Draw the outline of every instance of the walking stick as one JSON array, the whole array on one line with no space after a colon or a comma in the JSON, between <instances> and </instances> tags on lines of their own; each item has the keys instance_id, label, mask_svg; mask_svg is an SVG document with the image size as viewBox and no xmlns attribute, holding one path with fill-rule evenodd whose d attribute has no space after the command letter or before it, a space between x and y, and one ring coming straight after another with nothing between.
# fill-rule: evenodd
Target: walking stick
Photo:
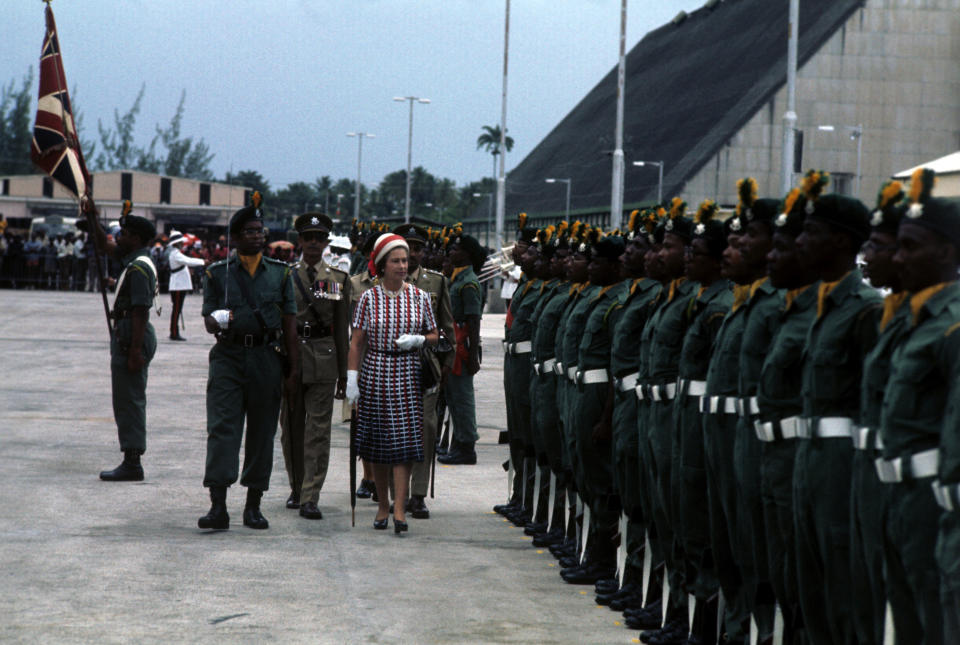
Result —
<instances>
[{"instance_id":1,"label":"walking stick","mask_svg":"<svg viewBox=\"0 0 960 645\"><path fill-rule=\"evenodd\" d=\"M439 440L435 441L433 456L431 464L430 481L430 498L434 500L435 494L435 478L437 458L437 446ZM446 417L447 411L445 406L438 411L441 415L439 426L442 427L444 424L444 417ZM439 399L438 401L438 407L439 405Z\"/></svg>"},{"instance_id":2,"label":"walking stick","mask_svg":"<svg viewBox=\"0 0 960 645\"><path fill-rule=\"evenodd\" d=\"M357 461L356 432L357 428L356 408L351 409L349 446L350 458L350 464L349 468L350 472L350 493L351 515L351 527L355 527L356 491Z\"/></svg>"}]
</instances>

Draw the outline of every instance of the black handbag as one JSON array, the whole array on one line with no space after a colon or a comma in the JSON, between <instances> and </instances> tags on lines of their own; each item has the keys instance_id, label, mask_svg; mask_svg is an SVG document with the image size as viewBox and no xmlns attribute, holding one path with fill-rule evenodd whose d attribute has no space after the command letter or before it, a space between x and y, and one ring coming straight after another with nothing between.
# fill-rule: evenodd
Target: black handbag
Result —
<instances>
[{"instance_id":1,"label":"black handbag","mask_svg":"<svg viewBox=\"0 0 960 645\"><path fill-rule=\"evenodd\" d=\"M439 362L434 355L434 351L425 344L421 347L419 351L421 366L421 389L425 391L435 387L440 381L441 375L439 366Z\"/></svg>"}]
</instances>

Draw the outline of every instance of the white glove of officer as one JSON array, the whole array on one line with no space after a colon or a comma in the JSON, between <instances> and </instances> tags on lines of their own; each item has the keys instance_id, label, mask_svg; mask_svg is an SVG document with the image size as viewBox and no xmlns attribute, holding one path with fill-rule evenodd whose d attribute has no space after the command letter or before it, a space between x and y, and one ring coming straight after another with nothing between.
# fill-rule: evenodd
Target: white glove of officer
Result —
<instances>
[{"instance_id":1,"label":"white glove of officer","mask_svg":"<svg viewBox=\"0 0 960 645\"><path fill-rule=\"evenodd\" d=\"M227 329L229 326L231 311L226 309L212 311L211 315L217 322L221 329Z\"/></svg>"},{"instance_id":2,"label":"white glove of officer","mask_svg":"<svg viewBox=\"0 0 960 645\"><path fill-rule=\"evenodd\" d=\"M359 399L360 393L358 385L358 370L347 370L347 380L345 396L348 404L352 405Z\"/></svg>"},{"instance_id":3,"label":"white glove of officer","mask_svg":"<svg viewBox=\"0 0 960 645\"><path fill-rule=\"evenodd\" d=\"M408 350L421 347L425 342L425 336L416 334L401 334L395 341L396 345L402 350Z\"/></svg>"}]
</instances>

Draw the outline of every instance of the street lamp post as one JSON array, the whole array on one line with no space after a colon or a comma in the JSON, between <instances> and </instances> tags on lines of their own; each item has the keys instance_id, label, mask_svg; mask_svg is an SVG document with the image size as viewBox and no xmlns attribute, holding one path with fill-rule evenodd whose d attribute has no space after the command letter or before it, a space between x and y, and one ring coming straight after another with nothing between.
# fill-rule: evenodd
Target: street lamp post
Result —
<instances>
[{"instance_id":1,"label":"street lamp post","mask_svg":"<svg viewBox=\"0 0 960 645\"><path fill-rule=\"evenodd\" d=\"M430 104L430 99L413 96L408 96L404 97L393 97L394 101L401 102L405 101L409 102L408 150L407 161L405 196L405 204L404 219L405 223L410 223L411 189L412 140L413 114L413 106L415 102L425 104Z\"/></svg>"},{"instance_id":2,"label":"street lamp post","mask_svg":"<svg viewBox=\"0 0 960 645\"><path fill-rule=\"evenodd\" d=\"M854 126L844 125L845 126L824 125L819 125L818 130L826 132L835 132L838 127L848 130L851 140L857 140L856 184L855 191L855 195L859 200L861 196L861 173L862 147L863 127L861 123Z\"/></svg>"},{"instance_id":3,"label":"street lamp post","mask_svg":"<svg viewBox=\"0 0 960 645\"><path fill-rule=\"evenodd\" d=\"M662 203L663 168L665 162L661 161L634 161L633 165L638 167L649 166L658 166L658 183L657 204Z\"/></svg>"},{"instance_id":4,"label":"street lamp post","mask_svg":"<svg viewBox=\"0 0 960 645\"><path fill-rule=\"evenodd\" d=\"M572 178L546 178L545 183L566 183L566 205L565 218L569 221L570 209L570 204L571 188Z\"/></svg>"},{"instance_id":5,"label":"street lamp post","mask_svg":"<svg viewBox=\"0 0 960 645\"><path fill-rule=\"evenodd\" d=\"M358 154L357 175L355 192L354 217L358 222L360 218L359 211L360 202L361 180L362 146L362 142L364 138L374 138L375 135L369 133L359 132L348 132L345 136L352 137L356 137L358 141Z\"/></svg>"},{"instance_id":6,"label":"street lamp post","mask_svg":"<svg viewBox=\"0 0 960 645\"><path fill-rule=\"evenodd\" d=\"M485 246L489 248L490 246L490 239L492 223L493 197L493 193L480 193L478 192L471 195L475 198L485 197L488 198L488 210L486 231L485 240Z\"/></svg>"}]
</instances>

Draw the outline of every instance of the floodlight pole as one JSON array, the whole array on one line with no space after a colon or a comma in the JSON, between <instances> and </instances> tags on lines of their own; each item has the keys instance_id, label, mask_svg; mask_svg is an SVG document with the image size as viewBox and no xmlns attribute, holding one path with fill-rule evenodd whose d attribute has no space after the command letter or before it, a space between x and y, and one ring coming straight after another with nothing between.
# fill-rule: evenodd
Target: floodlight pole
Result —
<instances>
[{"instance_id":1,"label":"floodlight pole","mask_svg":"<svg viewBox=\"0 0 960 645\"><path fill-rule=\"evenodd\" d=\"M781 194L786 195L792 187L794 150L797 118L796 107L796 88L799 15L799 0L790 0L789 10L787 64L787 85L786 110L783 117L783 133L781 167Z\"/></svg>"},{"instance_id":2,"label":"floodlight pole","mask_svg":"<svg viewBox=\"0 0 960 645\"><path fill-rule=\"evenodd\" d=\"M623 136L624 102L626 25L627 15L627 0L621 0L621 17L619 47L619 57L617 83L616 121L615 130L615 149L613 153L612 185L610 227L619 227L623 225L624 169Z\"/></svg>"},{"instance_id":3,"label":"floodlight pole","mask_svg":"<svg viewBox=\"0 0 960 645\"><path fill-rule=\"evenodd\" d=\"M364 138L374 138L375 135L359 131L357 132L348 132L345 136L358 138L358 152L357 175L355 192L354 219L359 222L360 218L359 212L360 202L361 180L362 146L362 142Z\"/></svg>"},{"instance_id":4,"label":"floodlight pole","mask_svg":"<svg viewBox=\"0 0 960 645\"><path fill-rule=\"evenodd\" d=\"M500 163L497 181L496 232L497 249L503 248L504 244L505 196L505 173L506 139L507 91L509 42L510 0L505 0L505 27L503 65L502 106L500 128Z\"/></svg>"}]
</instances>

